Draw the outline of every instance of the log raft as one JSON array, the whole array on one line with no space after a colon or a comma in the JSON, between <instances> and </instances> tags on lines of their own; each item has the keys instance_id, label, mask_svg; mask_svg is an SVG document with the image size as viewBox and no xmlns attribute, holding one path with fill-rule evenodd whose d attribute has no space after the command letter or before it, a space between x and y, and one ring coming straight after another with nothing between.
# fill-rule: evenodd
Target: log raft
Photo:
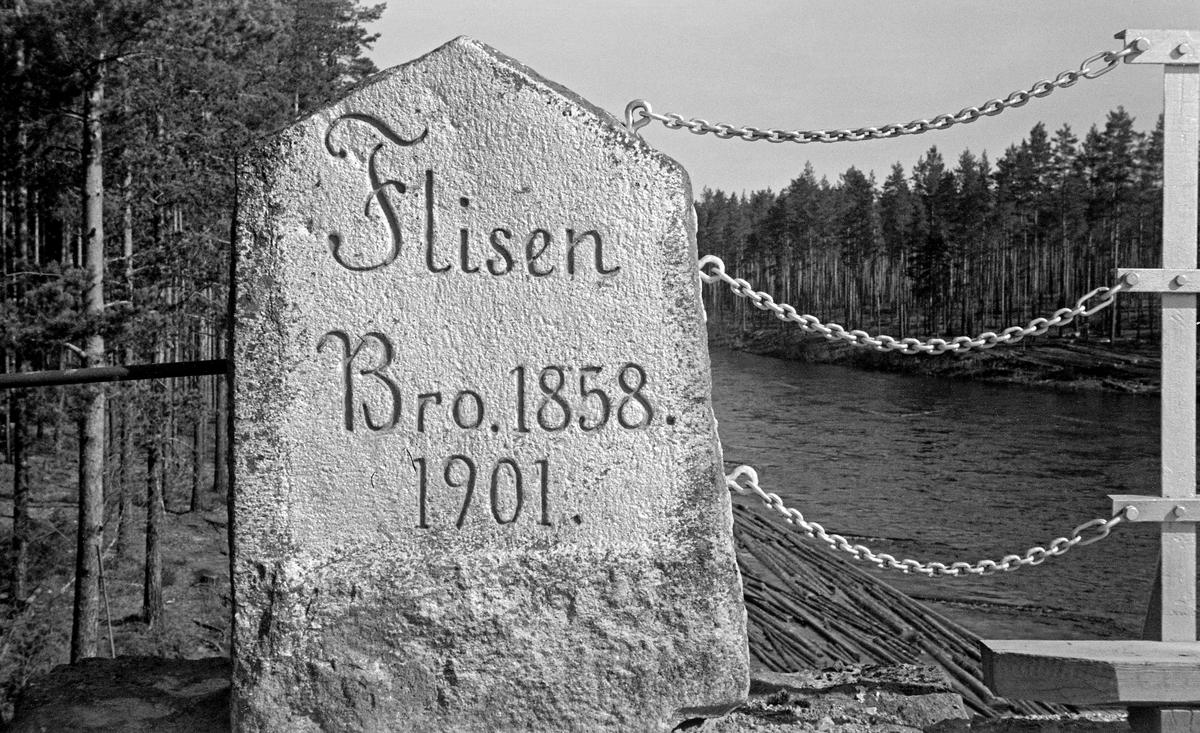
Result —
<instances>
[{"instance_id":1,"label":"log raft","mask_svg":"<svg viewBox=\"0 0 1200 733\"><path fill-rule=\"evenodd\" d=\"M914 600L799 533L784 521L769 517L752 502L734 498L734 530L745 595L752 660L772 672L789 672L846 665L935 664L943 669L971 712L982 716L1062 714L1074 709L1058 704L997 698L984 686L978 637L962 626Z\"/></svg>"}]
</instances>

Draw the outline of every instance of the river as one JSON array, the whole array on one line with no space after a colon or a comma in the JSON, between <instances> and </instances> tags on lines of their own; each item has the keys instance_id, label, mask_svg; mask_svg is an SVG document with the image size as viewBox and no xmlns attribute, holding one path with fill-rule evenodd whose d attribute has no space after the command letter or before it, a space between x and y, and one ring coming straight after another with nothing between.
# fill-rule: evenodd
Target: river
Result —
<instances>
[{"instance_id":1,"label":"river","mask_svg":"<svg viewBox=\"0 0 1200 733\"><path fill-rule=\"evenodd\" d=\"M953 561L997 560L1065 535L1083 521L1112 514L1108 494L1159 494L1159 404L1156 398L1102 393L1062 393L1039 389L858 370L847 367L793 362L716 348L712 353L715 410L727 469L742 462L757 468L762 486L830 530L902 559ZM1031 567L985 577L934 579L873 569L875 576L922 600L986 638L1138 638L1157 559L1158 525L1123 523L1105 540Z\"/></svg>"}]
</instances>

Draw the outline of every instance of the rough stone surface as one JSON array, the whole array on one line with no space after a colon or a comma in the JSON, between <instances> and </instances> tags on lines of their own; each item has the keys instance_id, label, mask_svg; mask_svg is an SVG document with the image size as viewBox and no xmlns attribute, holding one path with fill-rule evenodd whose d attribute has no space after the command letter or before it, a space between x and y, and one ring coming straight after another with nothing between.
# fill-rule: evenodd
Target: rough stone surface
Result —
<instances>
[{"instance_id":1,"label":"rough stone surface","mask_svg":"<svg viewBox=\"0 0 1200 733\"><path fill-rule=\"evenodd\" d=\"M747 697L748 652L728 493L722 484L696 263L691 187L682 168L625 131L616 119L480 43L462 37L415 61L383 73L259 147L241 167L236 274L234 508L235 637L233 706L241 731L659 731L729 710Z\"/></svg>"},{"instance_id":2,"label":"rough stone surface","mask_svg":"<svg viewBox=\"0 0 1200 733\"><path fill-rule=\"evenodd\" d=\"M15 717L8 733L229 733L230 662L226 657L192 660L146 657L119 657L115 659L88 658L73 666L63 665L32 681L17 700Z\"/></svg>"}]
</instances>

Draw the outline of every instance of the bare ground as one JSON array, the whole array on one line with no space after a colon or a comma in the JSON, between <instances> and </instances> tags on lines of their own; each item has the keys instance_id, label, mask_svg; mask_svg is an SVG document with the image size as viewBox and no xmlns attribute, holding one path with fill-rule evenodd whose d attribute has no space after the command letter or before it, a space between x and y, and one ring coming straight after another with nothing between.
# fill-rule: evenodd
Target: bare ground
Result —
<instances>
[{"instance_id":1,"label":"bare ground","mask_svg":"<svg viewBox=\"0 0 1200 733\"><path fill-rule=\"evenodd\" d=\"M132 488L141 505L135 504L133 531L126 557L117 555L115 500L110 502L105 534L104 575L108 609L101 608L98 656L143 655L193 659L229 655L230 598L227 516L224 499L206 494L207 511L187 513L190 478L168 474L166 526L162 532L164 623L151 629L142 620L145 478L137 473ZM0 722L9 720L16 693L30 678L68 661L72 618L76 506L76 450L65 441L57 454L48 438L38 443L31 461L31 482L35 540L31 550L30 594L23 605L16 603L9 593L7 577L0 579ZM12 496L12 465L0 464L0 540L6 554L11 540ZM0 565L8 575L8 557Z\"/></svg>"}]
</instances>

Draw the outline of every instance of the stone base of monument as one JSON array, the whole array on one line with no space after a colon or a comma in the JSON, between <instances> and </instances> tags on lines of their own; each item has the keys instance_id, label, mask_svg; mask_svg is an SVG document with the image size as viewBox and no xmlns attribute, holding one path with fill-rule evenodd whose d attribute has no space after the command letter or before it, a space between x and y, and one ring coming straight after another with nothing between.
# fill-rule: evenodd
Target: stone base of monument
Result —
<instances>
[{"instance_id":1,"label":"stone base of monument","mask_svg":"<svg viewBox=\"0 0 1200 733\"><path fill-rule=\"evenodd\" d=\"M940 668L904 665L790 673L754 673L748 704L722 718L709 720L686 729L698 733L785 733L803 731L847 733L900 733L923 730L932 733L963 733L973 731L991 733L1126 733L1129 728L1118 712L1103 716L1048 716L973 720ZM141 657L123 657L116 659L89 659L76 666L63 665L33 681L18 701L16 716L7 733L229 733L229 662L224 658L188 660Z\"/></svg>"}]
</instances>

